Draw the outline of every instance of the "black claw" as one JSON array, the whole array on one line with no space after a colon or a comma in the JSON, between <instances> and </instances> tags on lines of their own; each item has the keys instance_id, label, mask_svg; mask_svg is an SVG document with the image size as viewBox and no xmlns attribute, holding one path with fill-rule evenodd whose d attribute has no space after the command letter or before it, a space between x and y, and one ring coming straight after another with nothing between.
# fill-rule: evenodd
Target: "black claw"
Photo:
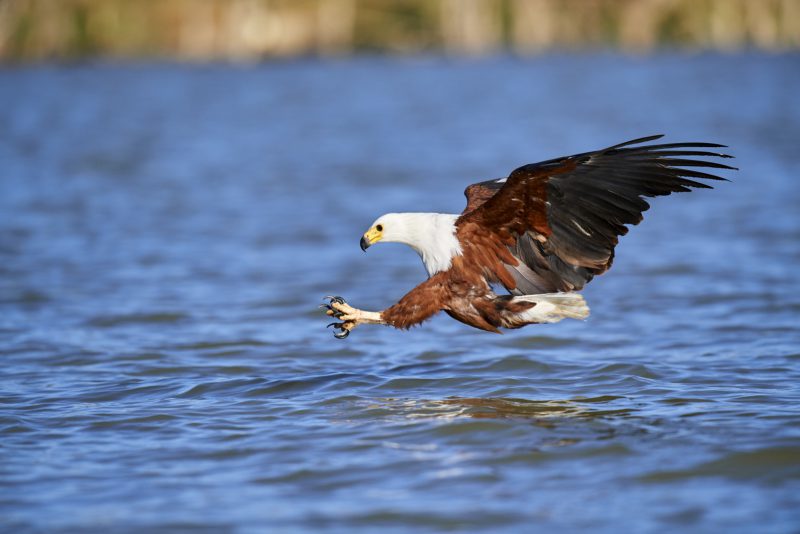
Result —
<instances>
[{"instance_id":1,"label":"black claw","mask_svg":"<svg viewBox=\"0 0 800 534\"><path fill-rule=\"evenodd\" d=\"M344 327L344 323L334 323L327 324L327 327L334 327L335 330L339 330L339 332L334 332L333 336L339 339L344 339L348 337L351 331Z\"/></svg>"},{"instance_id":2,"label":"black claw","mask_svg":"<svg viewBox=\"0 0 800 534\"><path fill-rule=\"evenodd\" d=\"M342 328L341 332L335 333L334 332L334 337L338 339L344 339L348 337L350 333L350 331L346 329Z\"/></svg>"},{"instance_id":3,"label":"black claw","mask_svg":"<svg viewBox=\"0 0 800 534\"><path fill-rule=\"evenodd\" d=\"M339 296L325 296L324 299L328 299L329 303L321 304L319 308L331 311L330 315L337 319L341 319L346 314L332 307L332 303L345 304L345 300ZM346 323L339 323L335 322L327 325L327 328L334 327L334 330L338 330L338 332L334 332L334 336L338 339L344 339L348 337L351 331L343 326Z\"/></svg>"}]
</instances>

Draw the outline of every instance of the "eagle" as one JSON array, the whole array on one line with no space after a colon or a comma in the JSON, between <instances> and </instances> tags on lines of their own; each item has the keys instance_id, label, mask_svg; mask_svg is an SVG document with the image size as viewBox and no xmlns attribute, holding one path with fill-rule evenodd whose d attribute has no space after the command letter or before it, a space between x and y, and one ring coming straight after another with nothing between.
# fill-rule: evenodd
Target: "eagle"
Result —
<instances>
[{"instance_id":1,"label":"eagle","mask_svg":"<svg viewBox=\"0 0 800 534\"><path fill-rule=\"evenodd\" d=\"M342 297L328 296L321 308L339 321L327 325L334 328L334 336L343 340L359 324L382 324L405 330L442 311L464 324L490 332L500 333L500 328L515 329L529 324L554 323L566 318L585 319L590 311L578 290L611 267L618 238L628 232L628 225L638 225L649 205L643 198L712 187L703 181L728 180L697 168L738 170L710 158L732 158L714 149L728 148L720 144L701 142L651 144L664 135L654 135L617 144L604 149L523 165L505 177L468 185L464 193L468 202L462 214L424 213L390 213L380 216L359 240L364 251L377 242L398 242L411 246L420 256L429 277L393 305L377 313L353 308Z\"/></svg>"}]
</instances>

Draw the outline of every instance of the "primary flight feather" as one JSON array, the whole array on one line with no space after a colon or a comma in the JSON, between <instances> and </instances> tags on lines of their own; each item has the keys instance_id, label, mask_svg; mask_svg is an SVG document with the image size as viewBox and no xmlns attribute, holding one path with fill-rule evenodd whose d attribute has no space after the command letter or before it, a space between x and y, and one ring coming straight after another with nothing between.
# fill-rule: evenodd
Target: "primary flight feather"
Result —
<instances>
[{"instance_id":1,"label":"primary flight feather","mask_svg":"<svg viewBox=\"0 0 800 534\"><path fill-rule=\"evenodd\" d=\"M695 142L662 144L645 144L663 137L659 135L629 141L600 150L525 165L512 171L508 177L472 184L466 188L467 207L461 214L420 213L389 213L378 218L360 240L363 251L377 242L401 242L419 252L429 277L392 306L378 313L351 308L341 297L331 297L323 307L340 322L332 324L337 338L345 338L358 324L382 324L404 329L419 324L441 310L469 326L492 332L533 324L557 322L565 318L585 319L590 312L579 292L592 278L610 269L619 235L627 233L629 224L638 225L649 205L643 198L712 187L700 180L725 180L696 168L736 169L716 161L695 158L731 158L727 154L711 151L725 145ZM508 295L497 295L492 286L503 286Z\"/></svg>"}]
</instances>

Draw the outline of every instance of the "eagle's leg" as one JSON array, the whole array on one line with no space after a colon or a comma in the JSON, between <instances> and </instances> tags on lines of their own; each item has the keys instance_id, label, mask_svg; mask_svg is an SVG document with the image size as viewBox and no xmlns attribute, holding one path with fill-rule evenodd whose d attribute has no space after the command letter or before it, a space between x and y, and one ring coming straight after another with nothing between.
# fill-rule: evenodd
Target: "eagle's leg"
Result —
<instances>
[{"instance_id":1,"label":"eagle's leg","mask_svg":"<svg viewBox=\"0 0 800 534\"><path fill-rule=\"evenodd\" d=\"M340 331L334 335L338 338L345 338L351 330L360 324L375 324L388 325L400 329L407 329L422 322L443 309L448 303L448 287L445 273L441 271L413 289L392 306L380 312L374 312L361 310L351 307L340 297L326 297L330 302L321 306L326 309L326 313L342 322L329 324Z\"/></svg>"},{"instance_id":2,"label":"eagle's leg","mask_svg":"<svg viewBox=\"0 0 800 534\"><path fill-rule=\"evenodd\" d=\"M339 331L334 333L334 336L340 339L346 338L353 329L360 324L387 324L382 319L380 313L361 310L351 307L343 298L336 296L324 297L331 302L320 306L326 309L326 314L342 321L341 323L332 323L327 326L332 327Z\"/></svg>"}]
</instances>

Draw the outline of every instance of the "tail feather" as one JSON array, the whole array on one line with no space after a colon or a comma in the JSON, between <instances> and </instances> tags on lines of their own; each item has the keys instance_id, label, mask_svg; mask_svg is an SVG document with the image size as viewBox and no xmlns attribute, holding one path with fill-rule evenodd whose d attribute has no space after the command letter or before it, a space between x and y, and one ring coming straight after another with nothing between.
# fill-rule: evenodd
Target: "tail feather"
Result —
<instances>
[{"instance_id":1,"label":"tail feather","mask_svg":"<svg viewBox=\"0 0 800 534\"><path fill-rule=\"evenodd\" d=\"M583 296L574 292L558 293L516 296L513 300L534 303L533 307L517 316L514 322L518 321L523 324L536 323L555 323L567 318L583 320L589 316L590 311Z\"/></svg>"}]
</instances>

